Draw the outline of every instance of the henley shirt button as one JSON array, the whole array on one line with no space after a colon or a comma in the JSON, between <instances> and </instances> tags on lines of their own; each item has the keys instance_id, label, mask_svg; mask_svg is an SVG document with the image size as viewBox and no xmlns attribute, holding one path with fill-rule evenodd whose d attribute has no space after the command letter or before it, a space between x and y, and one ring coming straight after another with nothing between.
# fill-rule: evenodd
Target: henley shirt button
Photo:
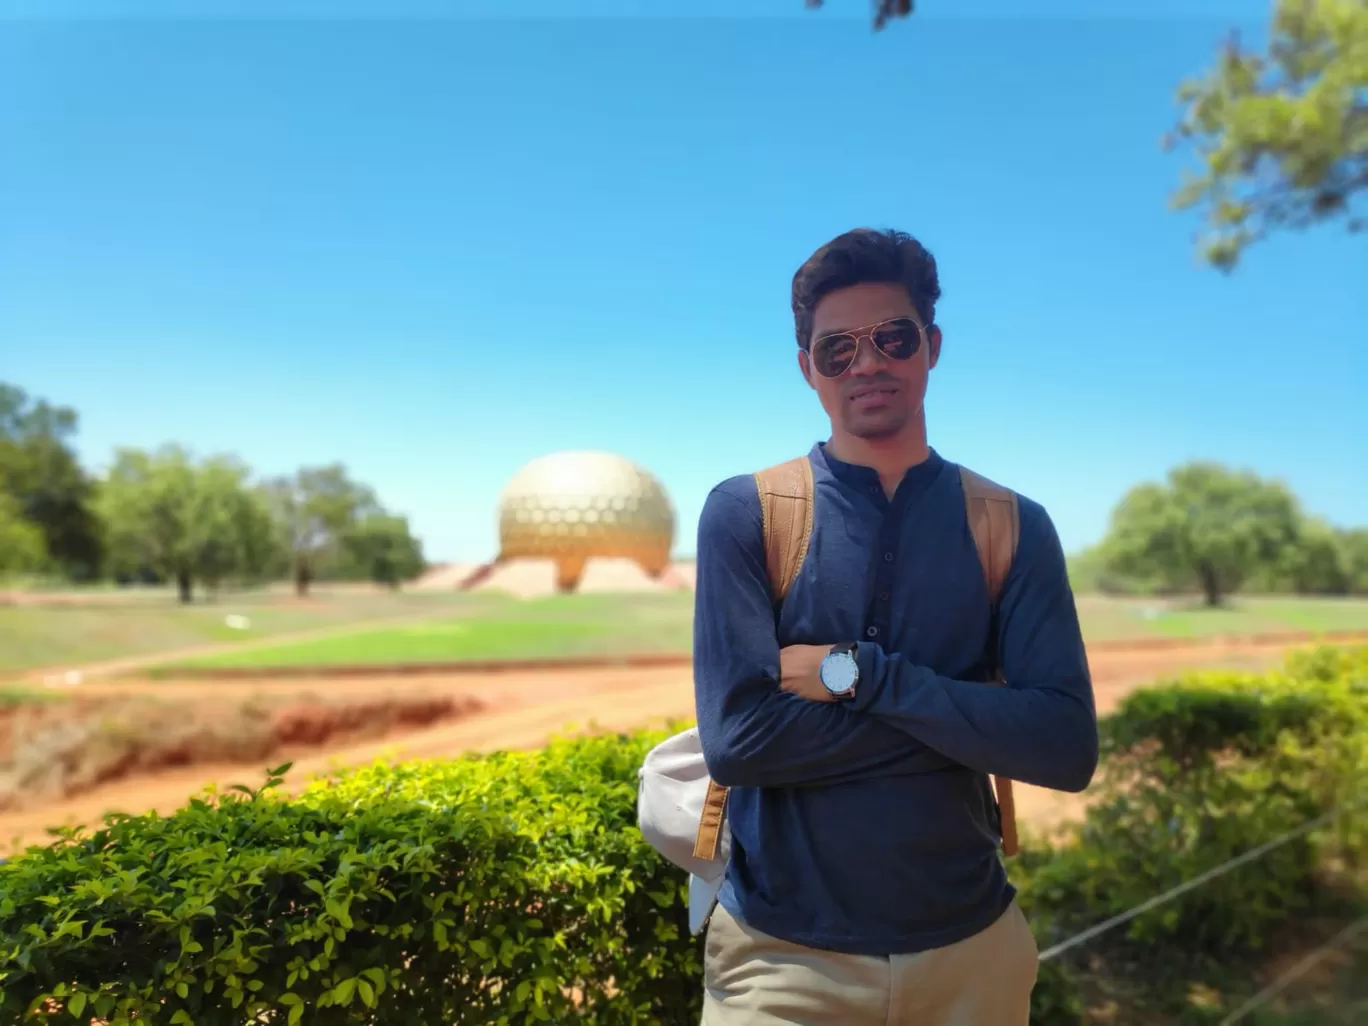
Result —
<instances>
[{"instance_id":1,"label":"henley shirt button","mask_svg":"<svg viewBox=\"0 0 1368 1026\"><path fill-rule=\"evenodd\" d=\"M894 558L893 552L889 551L885 552L883 557L885 562L892 562Z\"/></svg>"},{"instance_id":2,"label":"henley shirt button","mask_svg":"<svg viewBox=\"0 0 1368 1026\"><path fill-rule=\"evenodd\" d=\"M886 602L890 599L890 593L886 591L879 593L879 600Z\"/></svg>"},{"instance_id":3,"label":"henley shirt button","mask_svg":"<svg viewBox=\"0 0 1368 1026\"><path fill-rule=\"evenodd\" d=\"M873 638L877 636L878 632L878 628L874 626L867 627L866 633L868 637Z\"/></svg>"}]
</instances>

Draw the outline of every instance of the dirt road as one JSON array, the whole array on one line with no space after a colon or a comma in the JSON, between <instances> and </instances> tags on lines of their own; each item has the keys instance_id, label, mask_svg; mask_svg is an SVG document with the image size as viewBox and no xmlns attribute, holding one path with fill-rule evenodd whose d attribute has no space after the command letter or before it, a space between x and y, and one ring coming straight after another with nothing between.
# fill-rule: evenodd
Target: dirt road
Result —
<instances>
[{"instance_id":1,"label":"dirt road","mask_svg":"<svg viewBox=\"0 0 1368 1026\"><path fill-rule=\"evenodd\" d=\"M467 752L538 746L554 735L595 725L607 729L628 729L693 716L693 684L688 667L541 671L482 677L463 675L423 678L423 692L478 696L488 704L485 713L379 740L334 749L282 753L273 763L295 759L286 787L297 790L313 775L335 766L364 764L382 758L389 760L447 757ZM190 795L211 784L260 783L264 766L203 765L124 780L45 807L4 815L0 820L0 853L16 841L21 844L43 843L47 826L59 824L95 824L106 811L169 813L182 806ZM1093 656L1092 667L1099 714L1110 712L1127 692L1160 676L1194 668L1260 669L1280 660L1289 647L1283 642L1207 644L1148 652L1110 652ZM201 694L219 697L288 688L291 693L325 692L330 696L371 694L411 685L391 679L352 679L343 681L204 681L186 682L106 681L97 685L103 693L154 693L182 699ZM1017 785L1018 812L1023 822L1043 827L1079 811L1080 798Z\"/></svg>"}]
</instances>

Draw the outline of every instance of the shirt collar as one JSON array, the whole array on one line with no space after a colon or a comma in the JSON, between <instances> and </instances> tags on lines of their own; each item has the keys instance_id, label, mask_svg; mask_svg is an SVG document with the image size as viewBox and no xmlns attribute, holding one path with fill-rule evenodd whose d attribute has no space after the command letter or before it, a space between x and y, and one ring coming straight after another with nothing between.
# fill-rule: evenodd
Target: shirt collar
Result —
<instances>
[{"instance_id":1,"label":"shirt collar","mask_svg":"<svg viewBox=\"0 0 1368 1026\"><path fill-rule=\"evenodd\" d=\"M863 491L877 487L882 494L882 485L877 471L870 467L845 462L836 458L827 451L826 442L817 442L808 454L818 477L828 477L845 486ZM909 468L897 490L918 492L928 486L945 465L945 461L934 448L930 448L927 459Z\"/></svg>"}]
</instances>

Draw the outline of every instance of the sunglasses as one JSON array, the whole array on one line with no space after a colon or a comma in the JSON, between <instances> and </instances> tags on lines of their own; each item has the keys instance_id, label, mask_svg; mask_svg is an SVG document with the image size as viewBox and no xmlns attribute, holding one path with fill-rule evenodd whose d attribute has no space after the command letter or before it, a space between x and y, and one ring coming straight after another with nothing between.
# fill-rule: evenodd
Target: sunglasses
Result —
<instances>
[{"instance_id":1,"label":"sunglasses","mask_svg":"<svg viewBox=\"0 0 1368 1026\"><path fill-rule=\"evenodd\" d=\"M862 328L825 335L812 342L809 348L810 362L820 375L830 378L838 377L847 371L856 360L861 339L868 338L878 352L889 359L905 361L917 353L923 340L923 329L915 319L903 317L887 320Z\"/></svg>"}]
</instances>

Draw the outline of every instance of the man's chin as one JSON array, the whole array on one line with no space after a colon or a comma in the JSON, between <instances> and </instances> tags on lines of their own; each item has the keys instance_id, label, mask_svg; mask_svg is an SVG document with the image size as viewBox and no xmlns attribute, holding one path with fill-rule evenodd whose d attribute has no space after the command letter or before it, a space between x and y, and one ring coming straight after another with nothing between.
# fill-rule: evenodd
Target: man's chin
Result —
<instances>
[{"instance_id":1,"label":"man's chin","mask_svg":"<svg viewBox=\"0 0 1368 1026\"><path fill-rule=\"evenodd\" d=\"M859 418L851 419L845 425L847 432L852 436L869 441L885 440L899 435L907 425L908 418L902 415Z\"/></svg>"}]
</instances>

